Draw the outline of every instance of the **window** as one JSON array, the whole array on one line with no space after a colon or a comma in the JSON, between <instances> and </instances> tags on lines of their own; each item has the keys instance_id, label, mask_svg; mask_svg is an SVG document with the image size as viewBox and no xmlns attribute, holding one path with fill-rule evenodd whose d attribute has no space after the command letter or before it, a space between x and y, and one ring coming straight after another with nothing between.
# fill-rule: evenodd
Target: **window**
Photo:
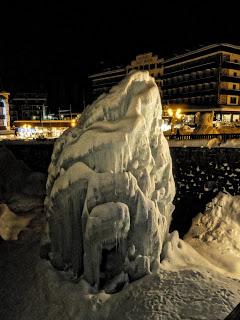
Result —
<instances>
[{"instance_id":1,"label":"window","mask_svg":"<svg viewBox=\"0 0 240 320\"><path fill-rule=\"evenodd\" d=\"M233 84L233 90L236 90L236 84Z\"/></svg>"},{"instance_id":2,"label":"window","mask_svg":"<svg viewBox=\"0 0 240 320\"><path fill-rule=\"evenodd\" d=\"M237 98L235 97L230 97L230 103L233 104L237 104Z\"/></svg>"},{"instance_id":3,"label":"window","mask_svg":"<svg viewBox=\"0 0 240 320\"><path fill-rule=\"evenodd\" d=\"M234 72L233 76L234 74L234 77L237 77L237 72Z\"/></svg>"},{"instance_id":4,"label":"window","mask_svg":"<svg viewBox=\"0 0 240 320\"><path fill-rule=\"evenodd\" d=\"M240 62L236 59L233 61L236 63Z\"/></svg>"}]
</instances>

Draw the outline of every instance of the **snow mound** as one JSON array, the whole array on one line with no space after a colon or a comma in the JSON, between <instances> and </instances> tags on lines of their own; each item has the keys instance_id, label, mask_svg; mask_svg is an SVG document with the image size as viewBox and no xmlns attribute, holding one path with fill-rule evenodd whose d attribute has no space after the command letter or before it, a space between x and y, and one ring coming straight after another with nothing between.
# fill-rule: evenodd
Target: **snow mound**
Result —
<instances>
[{"instance_id":1,"label":"snow mound","mask_svg":"<svg viewBox=\"0 0 240 320\"><path fill-rule=\"evenodd\" d=\"M17 240L18 238L19 233L26 228L34 217L33 215L27 215L19 216L15 214L10 210L6 204L0 204L0 236L5 240Z\"/></svg>"},{"instance_id":2,"label":"snow mound","mask_svg":"<svg viewBox=\"0 0 240 320\"><path fill-rule=\"evenodd\" d=\"M17 159L9 149L2 145L0 148L0 195L1 211L2 213L0 219L1 227L0 235L5 240L17 240L19 236L22 240L31 237L38 238L42 232L45 221L43 209L43 204L45 192L46 177L43 173L31 171L23 161ZM30 228L26 228L27 225ZM19 235L21 231L21 237Z\"/></svg>"},{"instance_id":3,"label":"snow mound","mask_svg":"<svg viewBox=\"0 0 240 320\"><path fill-rule=\"evenodd\" d=\"M162 110L158 87L148 72L135 72L126 77L120 84L112 88L109 94L100 96L92 105L88 106L82 115L78 126L65 132L55 143L47 184L47 196L45 202L45 206L48 218L49 231L48 235L51 242L51 251L49 255L52 263L57 269L70 270L76 276L83 274L87 281L98 288L103 283L112 288L111 280L119 282L125 279L135 280L157 269L159 264L161 250L168 233L172 212L174 207L172 203L175 193L175 188L172 172L172 163L168 144L161 130Z\"/></svg>"},{"instance_id":4,"label":"snow mound","mask_svg":"<svg viewBox=\"0 0 240 320\"><path fill-rule=\"evenodd\" d=\"M78 280L77 283L66 281L60 272L56 273L47 261L42 260L37 267L37 273L34 281L26 294L23 311L19 320L43 319L50 320L76 320L80 319L103 320L120 320L124 319L135 320L163 319L168 320L184 319L189 320L215 320L224 319L233 310L240 300L240 284L239 280L227 277L213 271L206 272L190 269L168 270L160 269L158 273L148 275L130 284L126 284L120 292L113 294L108 294L101 292L94 294L84 280Z\"/></svg>"},{"instance_id":5,"label":"snow mound","mask_svg":"<svg viewBox=\"0 0 240 320\"><path fill-rule=\"evenodd\" d=\"M214 265L222 269L237 275L240 276L240 243L239 239L240 235L240 196L232 196L228 193L224 193L220 192L208 205L204 214L201 213L193 219L193 222L191 228L188 233L184 238L184 240L194 247L197 251Z\"/></svg>"}]
</instances>

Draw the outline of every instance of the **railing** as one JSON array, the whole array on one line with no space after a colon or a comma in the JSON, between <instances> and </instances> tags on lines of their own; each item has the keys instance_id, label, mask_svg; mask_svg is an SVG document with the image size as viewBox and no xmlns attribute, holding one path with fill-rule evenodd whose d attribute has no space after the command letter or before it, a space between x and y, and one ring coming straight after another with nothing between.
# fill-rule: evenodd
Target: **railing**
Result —
<instances>
[{"instance_id":1,"label":"railing","mask_svg":"<svg viewBox=\"0 0 240 320\"><path fill-rule=\"evenodd\" d=\"M170 135L166 135L166 138L170 140L194 140L199 139L197 140L204 139L208 140L212 139L217 138L221 141L226 142L227 140L234 139L240 139L240 133L238 134L235 133L231 134L194 134L180 135L182 134L176 135L178 134Z\"/></svg>"}]
</instances>

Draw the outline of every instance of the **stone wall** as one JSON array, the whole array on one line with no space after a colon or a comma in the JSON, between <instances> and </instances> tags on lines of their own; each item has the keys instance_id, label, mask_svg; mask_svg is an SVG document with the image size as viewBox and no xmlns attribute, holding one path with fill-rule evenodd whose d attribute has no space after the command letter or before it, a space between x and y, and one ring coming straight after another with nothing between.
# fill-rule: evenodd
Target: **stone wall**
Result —
<instances>
[{"instance_id":1,"label":"stone wall","mask_svg":"<svg viewBox=\"0 0 240 320\"><path fill-rule=\"evenodd\" d=\"M211 201L214 196L220 191L226 190L233 195L240 194L240 149L236 148L213 148L213 149L194 147L183 148L177 147L171 147L170 150L173 161L173 170L176 187L176 196L174 201L175 207L171 229L177 229L182 237L187 232L191 224L192 218L197 214L204 211L207 203ZM5 144L14 154L17 158L23 160L29 167L35 171L47 172L48 166L50 162L53 148L53 143L34 143L29 142L25 143L11 143Z\"/></svg>"},{"instance_id":2,"label":"stone wall","mask_svg":"<svg viewBox=\"0 0 240 320\"><path fill-rule=\"evenodd\" d=\"M191 224L191 219L197 214L204 211L206 204L211 201L214 196L220 191L226 190L233 195L240 194L240 149L234 148L215 148L211 149L205 148L195 148L191 147L187 148L170 148L173 161L173 169L177 192L174 202L176 208L173 216L172 229L178 229L181 236L186 233Z\"/></svg>"}]
</instances>

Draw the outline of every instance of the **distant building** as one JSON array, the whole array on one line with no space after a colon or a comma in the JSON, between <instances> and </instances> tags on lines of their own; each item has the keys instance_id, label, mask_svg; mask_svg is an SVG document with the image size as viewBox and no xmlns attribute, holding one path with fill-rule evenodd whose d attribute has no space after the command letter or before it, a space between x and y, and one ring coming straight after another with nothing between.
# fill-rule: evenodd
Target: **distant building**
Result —
<instances>
[{"instance_id":1,"label":"distant building","mask_svg":"<svg viewBox=\"0 0 240 320\"><path fill-rule=\"evenodd\" d=\"M16 128L19 139L20 138L26 139L27 138L31 139L36 138L57 138L67 129L72 127L76 127L78 119L74 118L76 119L66 120L24 120L14 121L14 123L13 123Z\"/></svg>"},{"instance_id":2,"label":"distant building","mask_svg":"<svg viewBox=\"0 0 240 320\"><path fill-rule=\"evenodd\" d=\"M230 119L236 113L235 119L239 119L240 107L240 47L229 44L214 44L199 49L175 56L164 61L164 68L162 92L163 92L162 99L163 105L168 105L177 107L181 106L184 113L194 113L198 111L215 111L216 116L220 119L223 114Z\"/></svg>"},{"instance_id":3,"label":"distant building","mask_svg":"<svg viewBox=\"0 0 240 320\"><path fill-rule=\"evenodd\" d=\"M47 115L47 93L41 92L42 93L36 92L28 92L24 93L19 93L15 94L11 100L10 107L11 121L22 120L38 120L45 119Z\"/></svg>"},{"instance_id":4,"label":"distant building","mask_svg":"<svg viewBox=\"0 0 240 320\"><path fill-rule=\"evenodd\" d=\"M214 44L176 55L170 58L160 58L152 53L148 53L139 55L128 65L125 68L108 70L108 71L91 75L93 98L95 98L102 93L108 91L112 86L116 84L127 74L133 70L147 70L154 77L159 88L162 99L163 108L167 110L168 108L179 109L184 113L193 115L197 112L214 111L218 120L222 119L228 121L240 120L240 46L228 44Z\"/></svg>"},{"instance_id":5,"label":"distant building","mask_svg":"<svg viewBox=\"0 0 240 320\"><path fill-rule=\"evenodd\" d=\"M126 68L126 73L128 73L132 71L133 70L145 70L149 71L149 74L154 77L157 84L160 89L162 85L163 69L163 65L164 59L160 59L157 55L153 55L153 53L152 52L144 54L138 55L137 55L135 60L131 61L130 66L129 64Z\"/></svg>"},{"instance_id":6,"label":"distant building","mask_svg":"<svg viewBox=\"0 0 240 320\"><path fill-rule=\"evenodd\" d=\"M104 93L110 91L111 87L117 84L129 73L133 70L148 70L150 74L156 79L156 82L160 89L162 82L161 78L163 74L163 59L159 59L157 55L153 55L151 52L145 54L137 55L135 59L131 61L130 65L123 67L109 69L100 73L98 73L88 76L92 84L92 97L95 98Z\"/></svg>"},{"instance_id":7,"label":"distant building","mask_svg":"<svg viewBox=\"0 0 240 320\"><path fill-rule=\"evenodd\" d=\"M10 94L6 92L0 92L0 130L9 130L10 128L10 121L9 104L9 96Z\"/></svg>"},{"instance_id":8,"label":"distant building","mask_svg":"<svg viewBox=\"0 0 240 320\"><path fill-rule=\"evenodd\" d=\"M92 83L92 96L94 99L96 98L103 93L107 92L113 86L120 82L126 75L126 69L121 67L118 68L105 70L105 71L88 76Z\"/></svg>"}]
</instances>

